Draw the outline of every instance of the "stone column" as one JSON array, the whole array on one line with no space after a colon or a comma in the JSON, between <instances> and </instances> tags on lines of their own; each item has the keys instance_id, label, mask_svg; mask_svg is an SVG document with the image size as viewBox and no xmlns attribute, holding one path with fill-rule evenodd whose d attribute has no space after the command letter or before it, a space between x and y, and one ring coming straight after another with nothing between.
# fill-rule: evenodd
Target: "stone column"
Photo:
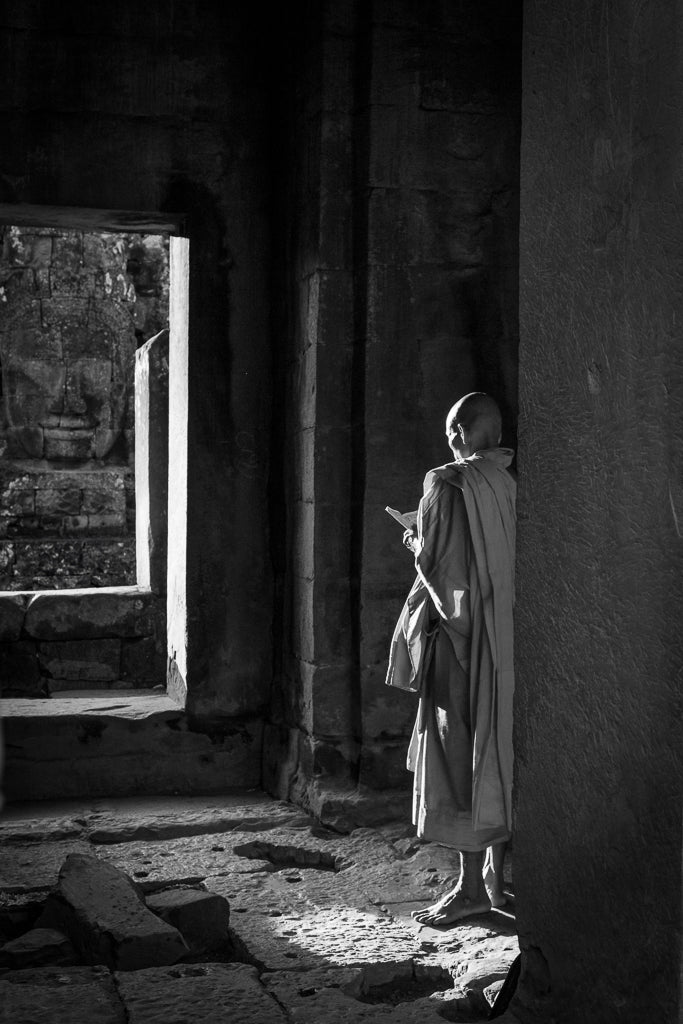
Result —
<instances>
[{"instance_id":1,"label":"stone column","mask_svg":"<svg viewBox=\"0 0 683 1024\"><path fill-rule=\"evenodd\" d=\"M160 595L166 594L167 545L169 408L168 385L169 349L169 331L164 329L137 350L135 362L135 414L136 536L137 580L139 586L148 587Z\"/></svg>"},{"instance_id":2,"label":"stone column","mask_svg":"<svg viewBox=\"0 0 683 1024\"><path fill-rule=\"evenodd\" d=\"M365 162L365 252L358 254L359 316L364 402L360 459L364 461L359 644L363 747L360 782L379 787L409 786L404 757L416 709L415 698L384 686L390 637L416 570L402 543L402 530L383 511L387 505L407 511L417 508L426 471L452 459L444 437L445 415L456 399L472 390L486 390L500 402L505 417L506 443L514 443L512 429L516 410L517 286L516 249L519 119L519 12L517 4L495 0L467 5L445 5L426 14L423 4L377 0L368 7L366 93L357 100L366 117L366 139L358 145Z\"/></svg>"},{"instance_id":3,"label":"stone column","mask_svg":"<svg viewBox=\"0 0 683 1024\"><path fill-rule=\"evenodd\" d=\"M522 1021L635 1024L679 1021L681 874L680 730L683 499L683 370L680 332L683 315L681 168L683 164L683 82L679 4L673 0L635 6L622 0L596 5L572 0L528 0L525 7L520 250L520 406L517 640L515 870L517 918L525 964L515 1009Z\"/></svg>"}]
</instances>

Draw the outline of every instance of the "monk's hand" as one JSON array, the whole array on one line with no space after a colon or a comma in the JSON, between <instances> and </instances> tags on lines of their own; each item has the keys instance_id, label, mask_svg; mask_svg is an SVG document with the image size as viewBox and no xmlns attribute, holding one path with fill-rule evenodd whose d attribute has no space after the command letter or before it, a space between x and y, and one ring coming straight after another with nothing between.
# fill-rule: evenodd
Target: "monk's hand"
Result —
<instances>
[{"instance_id":1,"label":"monk's hand","mask_svg":"<svg viewBox=\"0 0 683 1024\"><path fill-rule=\"evenodd\" d=\"M403 544L414 554L416 553L417 533L415 528L405 530L403 537Z\"/></svg>"}]
</instances>

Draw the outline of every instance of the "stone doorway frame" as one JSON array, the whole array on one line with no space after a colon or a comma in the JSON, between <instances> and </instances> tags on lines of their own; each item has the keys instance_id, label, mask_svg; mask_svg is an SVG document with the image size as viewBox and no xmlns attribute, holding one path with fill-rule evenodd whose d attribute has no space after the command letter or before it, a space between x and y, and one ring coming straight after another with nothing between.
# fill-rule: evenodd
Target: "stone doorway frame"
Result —
<instances>
[{"instance_id":1,"label":"stone doorway frame","mask_svg":"<svg viewBox=\"0 0 683 1024\"><path fill-rule=\"evenodd\" d=\"M188 346L189 243L183 214L25 204L0 203L0 224L22 227L48 227L91 232L163 234L168 236L170 249L168 479L168 509L166 602L167 674L168 695L177 706L184 707L186 699L187 621L186 578L187 522ZM138 574L136 587L91 588L73 592L73 601L82 600L84 593L97 592L105 602L109 593L113 612L123 603L138 607L141 598L149 600L152 589L149 579L141 580ZM69 601L70 590L24 593L26 612L32 599L39 594L42 604ZM149 565L149 553L139 548L146 543L147 531L136 530L136 574L141 563ZM140 489L149 488L149 474L136 472L136 506L149 507L149 492L140 500ZM16 619L17 610L12 602L9 618ZM13 592L1 592L0 597L17 597Z\"/></svg>"}]
</instances>

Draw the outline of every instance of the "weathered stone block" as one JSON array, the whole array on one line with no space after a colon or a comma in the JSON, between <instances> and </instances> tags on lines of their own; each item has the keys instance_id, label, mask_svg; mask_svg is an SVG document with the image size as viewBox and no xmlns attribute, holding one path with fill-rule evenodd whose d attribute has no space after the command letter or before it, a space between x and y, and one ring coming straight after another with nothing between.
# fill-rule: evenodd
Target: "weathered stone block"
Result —
<instances>
[{"instance_id":1,"label":"weathered stone block","mask_svg":"<svg viewBox=\"0 0 683 1024\"><path fill-rule=\"evenodd\" d=\"M59 471L31 473L29 479L36 490L48 489L53 490L63 489L70 490L81 490L93 476L99 477L100 473L94 474L90 471L60 469Z\"/></svg>"},{"instance_id":2,"label":"weathered stone block","mask_svg":"<svg viewBox=\"0 0 683 1024\"><path fill-rule=\"evenodd\" d=\"M36 697L41 696L42 684L36 651L36 645L28 641L19 641L0 644L0 684L3 696L18 696Z\"/></svg>"},{"instance_id":3,"label":"weathered stone block","mask_svg":"<svg viewBox=\"0 0 683 1024\"><path fill-rule=\"evenodd\" d=\"M224 897L203 890L189 888L170 890L148 895L146 901L148 908L179 931L193 954L208 953L225 947L227 943L230 912L229 903Z\"/></svg>"},{"instance_id":4,"label":"weathered stone block","mask_svg":"<svg viewBox=\"0 0 683 1024\"><path fill-rule=\"evenodd\" d=\"M389 647L387 640L385 656L376 665L364 666L362 673L361 712L363 740L394 739L410 737L417 709L417 699L415 694L403 691L385 684Z\"/></svg>"},{"instance_id":5,"label":"weathered stone block","mask_svg":"<svg viewBox=\"0 0 683 1024\"><path fill-rule=\"evenodd\" d=\"M73 431L67 430L62 431L55 429L49 433L45 432L44 447L44 458L57 460L62 459L88 459L91 454L91 439L89 435L77 436Z\"/></svg>"},{"instance_id":6,"label":"weathered stone block","mask_svg":"<svg viewBox=\"0 0 683 1024\"><path fill-rule=\"evenodd\" d=\"M118 679L120 673L121 651L121 641L117 639L99 639L92 639L42 643L38 644L38 659L43 672L56 679L74 681L91 680L112 681Z\"/></svg>"},{"instance_id":7,"label":"weathered stone block","mask_svg":"<svg viewBox=\"0 0 683 1024\"><path fill-rule=\"evenodd\" d=\"M299 741L299 765L305 778L320 777L331 779L340 784L349 783L355 780L360 749L359 744L349 737L332 739L318 739L300 734Z\"/></svg>"},{"instance_id":8,"label":"weathered stone block","mask_svg":"<svg viewBox=\"0 0 683 1024\"><path fill-rule=\"evenodd\" d=\"M122 680L128 680L138 683L163 683L165 675L165 659L157 654L154 637L147 637L139 640L122 640L121 645L121 668L120 675Z\"/></svg>"},{"instance_id":9,"label":"weathered stone block","mask_svg":"<svg viewBox=\"0 0 683 1024\"><path fill-rule=\"evenodd\" d=\"M352 705L352 674L354 670L350 663L344 666L314 665L304 662L299 662L302 696L302 723L305 729L317 736L335 736L350 735L354 730L356 710Z\"/></svg>"},{"instance_id":10,"label":"weathered stone block","mask_svg":"<svg viewBox=\"0 0 683 1024\"><path fill-rule=\"evenodd\" d=\"M101 963L116 970L131 970L174 963L187 953L187 947L179 932L148 910L131 879L120 870L94 857L74 853L66 859L59 873L58 893L64 915L64 926L71 940L88 963Z\"/></svg>"},{"instance_id":11,"label":"weathered stone block","mask_svg":"<svg viewBox=\"0 0 683 1024\"><path fill-rule=\"evenodd\" d=\"M93 513L88 515L87 520L87 528L90 533L104 535L117 535L125 532L126 525L125 502L122 502L119 511L112 513Z\"/></svg>"},{"instance_id":12,"label":"weathered stone block","mask_svg":"<svg viewBox=\"0 0 683 1024\"><path fill-rule=\"evenodd\" d=\"M363 743L360 760L360 784L381 790L392 789L409 789L412 784L413 774L406 769L406 762L408 739L399 742L393 741L376 741L372 743Z\"/></svg>"},{"instance_id":13,"label":"weathered stone block","mask_svg":"<svg viewBox=\"0 0 683 1024\"><path fill-rule=\"evenodd\" d=\"M35 928L0 947L0 966L10 969L22 969L47 965L72 965L78 962L76 951L67 937L59 931L49 928Z\"/></svg>"},{"instance_id":14,"label":"weathered stone block","mask_svg":"<svg viewBox=\"0 0 683 1024\"><path fill-rule=\"evenodd\" d=\"M308 659L326 663L335 662L348 658L351 650L351 588L347 577L328 579L315 580L314 607L314 631L315 659Z\"/></svg>"},{"instance_id":15,"label":"weathered stone block","mask_svg":"<svg viewBox=\"0 0 683 1024\"><path fill-rule=\"evenodd\" d=\"M21 633L27 604L29 599L27 595L18 593L14 594L0 593L0 642L18 640Z\"/></svg>"},{"instance_id":16,"label":"weathered stone block","mask_svg":"<svg viewBox=\"0 0 683 1024\"><path fill-rule=\"evenodd\" d=\"M245 1024L285 1024L286 1016L279 1004L264 989L260 982L256 968L243 964L210 963L180 966L171 970L137 970L129 974L117 976L116 983L126 1008L127 1024L166 1024L170 1021L201 1021L206 1024L217 1024L228 1019Z\"/></svg>"},{"instance_id":17,"label":"weathered stone block","mask_svg":"<svg viewBox=\"0 0 683 1024\"><path fill-rule=\"evenodd\" d=\"M486 240L486 228L490 220L481 209L482 200L476 191L472 196L422 190L389 188L372 190L369 208L369 261L376 264L441 263L468 268L482 264L484 260L483 244Z\"/></svg>"},{"instance_id":18,"label":"weathered stone block","mask_svg":"<svg viewBox=\"0 0 683 1024\"><path fill-rule=\"evenodd\" d=\"M37 594L30 600L26 615L25 630L28 635L37 639L48 640L84 639L92 637L131 637L152 635L154 627L154 595L136 588L103 588L97 590L45 593Z\"/></svg>"},{"instance_id":19,"label":"weathered stone block","mask_svg":"<svg viewBox=\"0 0 683 1024\"><path fill-rule=\"evenodd\" d=\"M33 489L23 489L13 488L4 490L0 496L0 500L2 504L0 510L0 515L7 517L14 516L31 516L35 514L36 510L36 506L35 493Z\"/></svg>"},{"instance_id":20,"label":"weathered stone block","mask_svg":"<svg viewBox=\"0 0 683 1024\"><path fill-rule=\"evenodd\" d=\"M69 534L83 534L90 531L90 526L89 517L83 514L65 516L63 523L63 530Z\"/></svg>"},{"instance_id":21,"label":"weathered stone block","mask_svg":"<svg viewBox=\"0 0 683 1024\"><path fill-rule=\"evenodd\" d=\"M0 978L0 1003L3 1019L14 1024L55 1024L58 1020L75 1024L122 1024L123 1019L121 1003L109 972L104 968L91 968L60 966L51 968L27 969L9 972Z\"/></svg>"},{"instance_id":22,"label":"weathered stone block","mask_svg":"<svg viewBox=\"0 0 683 1024\"><path fill-rule=\"evenodd\" d=\"M81 493L79 489L53 488L42 488L35 491L35 512L39 515L47 514L77 516L81 507Z\"/></svg>"},{"instance_id":23,"label":"weathered stone block","mask_svg":"<svg viewBox=\"0 0 683 1024\"><path fill-rule=\"evenodd\" d=\"M115 481L114 486L92 486L83 489L82 503L81 507L83 512L90 515L115 515L120 516L125 514L126 498L122 477Z\"/></svg>"},{"instance_id":24,"label":"weathered stone block","mask_svg":"<svg viewBox=\"0 0 683 1024\"><path fill-rule=\"evenodd\" d=\"M344 488L343 484L348 482L342 479L338 503L334 501L334 493L330 494L331 489L325 485L320 489L326 497L315 504L315 530L314 537L315 575L318 580L342 577L346 575L350 564L351 528L351 511L349 493L349 487Z\"/></svg>"}]
</instances>

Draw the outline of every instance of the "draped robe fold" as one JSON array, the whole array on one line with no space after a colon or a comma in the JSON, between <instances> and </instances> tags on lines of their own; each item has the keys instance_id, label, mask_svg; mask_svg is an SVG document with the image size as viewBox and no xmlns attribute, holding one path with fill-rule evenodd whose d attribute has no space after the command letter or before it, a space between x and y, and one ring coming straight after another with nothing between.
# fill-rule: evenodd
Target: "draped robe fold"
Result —
<instances>
[{"instance_id":1,"label":"draped robe fold","mask_svg":"<svg viewBox=\"0 0 683 1024\"><path fill-rule=\"evenodd\" d=\"M509 448L479 451L463 462L448 464L428 472L418 513L417 578L403 609L392 640L387 684L420 692L419 706L408 755L408 766L414 773L413 819L419 836L467 851L480 850L509 838L511 824L512 748L514 543L515 539L515 481L507 470L513 455Z\"/></svg>"}]
</instances>

